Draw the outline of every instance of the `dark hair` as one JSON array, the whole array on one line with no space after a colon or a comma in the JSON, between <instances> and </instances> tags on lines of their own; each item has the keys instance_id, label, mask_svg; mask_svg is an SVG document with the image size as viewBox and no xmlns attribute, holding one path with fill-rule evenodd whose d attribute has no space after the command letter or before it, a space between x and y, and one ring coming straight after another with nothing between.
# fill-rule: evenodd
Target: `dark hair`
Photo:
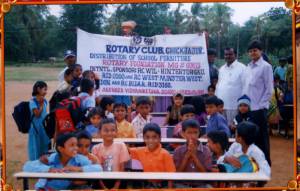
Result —
<instances>
[{"instance_id":1,"label":"dark hair","mask_svg":"<svg viewBox=\"0 0 300 191\"><path fill-rule=\"evenodd\" d=\"M212 131L207 134L207 137L212 140L212 142L217 143L219 143L220 144L223 151L224 151L228 150L229 146L228 136L227 136L226 132L222 131Z\"/></svg>"},{"instance_id":2,"label":"dark hair","mask_svg":"<svg viewBox=\"0 0 300 191\"><path fill-rule=\"evenodd\" d=\"M34 96L38 95L38 87L40 89L48 86L47 85L44 81L37 81L34 85L33 87L32 96Z\"/></svg>"},{"instance_id":3,"label":"dark hair","mask_svg":"<svg viewBox=\"0 0 300 191\"><path fill-rule=\"evenodd\" d=\"M256 49L262 50L262 45L260 41L256 40L255 40L251 42L250 42L248 46L248 51L252 49L258 48Z\"/></svg>"},{"instance_id":4,"label":"dark hair","mask_svg":"<svg viewBox=\"0 0 300 191\"><path fill-rule=\"evenodd\" d=\"M207 51L207 55L212 55L216 56L217 54L216 55L216 50L215 49L209 48Z\"/></svg>"},{"instance_id":5,"label":"dark hair","mask_svg":"<svg viewBox=\"0 0 300 191\"><path fill-rule=\"evenodd\" d=\"M195 109L193 105L189 104L184 104L186 105L183 105L180 111L180 115L182 116L189 113L194 113L195 115Z\"/></svg>"},{"instance_id":6,"label":"dark hair","mask_svg":"<svg viewBox=\"0 0 300 191\"><path fill-rule=\"evenodd\" d=\"M101 119L100 128L101 129L103 125L108 124L114 124L116 127L116 123L114 119L110 118L106 118L102 120Z\"/></svg>"},{"instance_id":7,"label":"dark hair","mask_svg":"<svg viewBox=\"0 0 300 191\"><path fill-rule=\"evenodd\" d=\"M192 97L192 98L191 102L195 109L195 114L199 115L203 112L205 112L205 107L204 98L201 96L196 96Z\"/></svg>"},{"instance_id":8,"label":"dark hair","mask_svg":"<svg viewBox=\"0 0 300 191\"><path fill-rule=\"evenodd\" d=\"M91 109L88 113L88 117L89 119L94 116L97 115L98 115L102 118L106 117L105 116L104 112L103 111L100 107L95 107Z\"/></svg>"},{"instance_id":9,"label":"dark hair","mask_svg":"<svg viewBox=\"0 0 300 191\"><path fill-rule=\"evenodd\" d=\"M78 131L80 132L76 133L77 140L83 139L87 139L91 141L92 141L92 137L90 135L87 131L83 130L84 131Z\"/></svg>"},{"instance_id":10,"label":"dark hair","mask_svg":"<svg viewBox=\"0 0 300 191\"><path fill-rule=\"evenodd\" d=\"M73 71L69 68L67 68L64 73L64 76L68 76L72 74Z\"/></svg>"},{"instance_id":11,"label":"dark hair","mask_svg":"<svg viewBox=\"0 0 300 191\"><path fill-rule=\"evenodd\" d=\"M183 120L182 127L182 131L184 132L189 128L197 128L199 131L200 134L200 125L198 121L194 119L188 119L184 121Z\"/></svg>"},{"instance_id":12,"label":"dark hair","mask_svg":"<svg viewBox=\"0 0 300 191\"><path fill-rule=\"evenodd\" d=\"M173 96L174 97L184 99L184 96L180 93L178 93Z\"/></svg>"},{"instance_id":13,"label":"dark hair","mask_svg":"<svg viewBox=\"0 0 300 191\"><path fill-rule=\"evenodd\" d=\"M206 103L204 104L209 105L213 105L218 106L219 100L216 96L210 96L206 99Z\"/></svg>"},{"instance_id":14,"label":"dark hair","mask_svg":"<svg viewBox=\"0 0 300 191\"><path fill-rule=\"evenodd\" d=\"M149 97L143 96L141 96L137 98L136 101L136 106L143 105L151 105L151 101L150 101Z\"/></svg>"},{"instance_id":15,"label":"dark hair","mask_svg":"<svg viewBox=\"0 0 300 191\"><path fill-rule=\"evenodd\" d=\"M217 106L224 105L224 103L222 99L218 98L217 105Z\"/></svg>"},{"instance_id":16,"label":"dark hair","mask_svg":"<svg viewBox=\"0 0 300 191\"><path fill-rule=\"evenodd\" d=\"M161 135L161 129L159 125L155 123L148 123L144 126L143 131L143 135L145 135L148 131L152 131L159 135L160 137Z\"/></svg>"},{"instance_id":17,"label":"dark hair","mask_svg":"<svg viewBox=\"0 0 300 191\"><path fill-rule=\"evenodd\" d=\"M94 72L90 70L85 70L82 74L83 79L84 78L88 78L87 77L90 73L94 75Z\"/></svg>"},{"instance_id":18,"label":"dark hair","mask_svg":"<svg viewBox=\"0 0 300 191\"><path fill-rule=\"evenodd\" d=\"M94 88L94 82L88 79L81 79L80 86L81 92L83 92L87 93L92 89Z\"/></svg>"},{"instance_id":19,"label":"dark hair","mask_svg":"<svg viewBox=\"0 0 300 191\"><path fill-rule=\"evenodd\" d=\"M226 47L224 50L225 51L229 51L233 50L233 51L236 56L237 52L235 49L235 48Z\"/></svg>"},{"instance_id":20,"label":"dark hair","mask_svg":"<svg viewBox=\"0 0 300 191\"><path fill-rule=\"evenodd\" d=\"M257 135L257 131L258 129L257 125L251 122L245 121L238 124L237 129L237 135L241 137L247 145L250 145L254 143Z\"/></svg>"},{"instance_id":21,"label":"dark hair","mask_svg":"<svg viewBox=\"0 0 300 191\"><path fill-rule=\"evenodd\" d=\"M207 89L209 92L209 89L213 89L215 92L215 86L211 84L211 86L210 84Z\"/></svg>"},{"instance_id":22,"label":"dark hair","mask_svg":"<svg viewBox=\"0 0 300 191\"><path fill-rule=\"evenodd\" d=\"M62 134L59 134L56 139L56 147L55 147L57 152L60 154L59 150L58 149L59 145L60 147L64 147L65 142L74 137L75 138L77 138L75 134L73 133L66 133Z\"/></svg>"},{"instance_id":23,"label":"dark hair","mask_svg":"<svg viewBox=\"0 0 300 191\"><path fill-rule=\"evenodd\" d=\"M117 103L115 104L114 105L113 110L115 110L116 108L123 107L127 112L127 105L124 103Z\"/></svg>"},{"instance_id":24,"label":"dark hair","mask_svg":"<svg viewBox=\"0 0 300 191\"><path fill-rule=\"evenodd\" d=\"M69 66L69 70L70 68L72 72L78 67L82 67L81 68L83 67L79 64L73 64Z\"/></svg>"},{"instance_id":25,"label":"dark hair","mask_svg":"<svg viewBox=\"0 0 300 191\"><path fill-rule=\"evenodd\" d=\"M102 98L100 104L100 108L101 106L102 110L106 111L106 107L109 105L113 104L114 103L114 99L112 97L106 96Z\"/></svg>"}]
</instances>

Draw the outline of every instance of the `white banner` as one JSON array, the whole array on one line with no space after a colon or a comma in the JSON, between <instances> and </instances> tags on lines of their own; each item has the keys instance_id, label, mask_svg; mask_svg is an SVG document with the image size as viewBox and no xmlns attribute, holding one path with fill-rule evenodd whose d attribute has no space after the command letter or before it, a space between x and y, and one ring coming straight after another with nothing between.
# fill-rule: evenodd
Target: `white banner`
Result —
<instances>
[{"instance_id":1,"label":"white banner","mask_svg":"<svg viewBox=\"0 0 300 191\"><path fill-rule=\"evenodd\" d=\"M144 37L138 36L132 37L114 36L94 34L88 33L79 29L77 31L77 63L82 65L83 70L91 70L97 73L100 77L100 94L105 95L135 95L158 96L171 96L178 91L187 96L200 95L207 92L207 88L210 82L209 77L209 68L207 59L206 44L204 35L193 34L171 35L158 35L151 37Z\"/></svg>"}]
</instances>

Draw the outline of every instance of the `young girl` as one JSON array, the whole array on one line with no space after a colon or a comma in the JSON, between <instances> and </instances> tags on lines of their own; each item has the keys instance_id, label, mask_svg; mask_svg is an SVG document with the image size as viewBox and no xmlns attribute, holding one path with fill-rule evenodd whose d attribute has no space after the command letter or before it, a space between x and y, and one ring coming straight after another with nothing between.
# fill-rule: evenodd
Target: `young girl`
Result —
<instances>
[{"instance_id":1,"label":"young girl","mask_svg":"<svg viewBox=\"0 0 300 191\"><path fill-rule=\"evenodd\" d=\"M180 119L179 120L180 115L180 111L182 107L184 99L184 96L182 94L178 93L173 96L173 100L172 101L173 105L169 106L167 109L168 112L166 117L164 125L168 125L173 126L179 123Z\"/></svg>"},{"instance_id":2,"label":"young girl","mask_svg":"<svg viewBox=\"0 0 300 191\"><path fill-rule=\"evenodd\" d=\"M117 136L119 138L135 138L136 136L135 132L131 124L126 120L127 110L127 105L123 103L116 103L114 106L114 115L116 122L118 131Z\"/></svg>"},{"instance_id":3,"label":"young girl","mask_svg":"<svg viewBox=\"0 0 300 191\"><path fill-rule=\"evenodd\" d=\"M33 88L32 95L33 96L29 103L32 119L31 126L29 130L28 149L29 160L35 160L37 159L48 151L48 146L50 142L50 141L46 133L43 125L43 121L46 117L47 113L46 109L48 104L45 98L45 97L47 93L47 84L42 81L38 81L34 84Z\"/></svg>"},{"instance_id":4,"label":"young girl","mask_svg":"<svg viewBox=\"0 0 300 191\"><path fill-rule=\"evenodd\" d=\"M100 97L101 95L99 90L100 84L100 80L98 75L92 71L91 70L87 70L82 73L82 78L84 79L88 79L94 82L95 86L95 92L94 90L93 96L94 96L96 101L96 105L99 105L101 100Z\"/></svg>"},{"instance_id":5,"label":"young girl","mask_svg":"<svg viewBox=\"0 0 300 191\"><path fill-rule=\"evenodd\" d=\"M43 161L38 160L26 162L23 168L24 172L51 172L55 173L70 172L98 172L102 170L101 166L98 164L94 164L86 157L82 155L78 154L78 144L77 139L75 135L71 133L61 134L57 136L56 143L56 149L57 153L52 154ZM83 185L79 185L83 182L59 179L39 179L35 186L36 191L40 189L47 190L57 190L66 189L83 188L82 187L87 188Z\"/></svg>"},{"instance_id":6,"label":"young girl","mask_svg":"<svg viewBox=\"0 0 300 191\"><path fill-rule=\"evenodd\" d=\"M105 96L107 97L103 97L101 101L100 106L105 113L105 116L108 118L112 118L113 120L114 116L112 112L113 112L114 99L111 97Z\"/></svg>"},{"instance_id":7,"label":"young girl","mask_svg":"<svg viewBox=\"0 0 300 191\"><path fill-rule=\"evenodd\" d=\"M81 93L77 96L81 98L81 106L82 110L88 110L95 107L96 103L95 102L95 98L92 96L94 91L94 85L93 81L92 81L88 79L82 79L80 85Z\"/></svg>"},{"instance_id":8,"label":"young girl","mask_svg":"<svg viewBox=\"0 0 300 191\"><path fill-rule=\"evenodd\" d=\"M112 119L105 119L101 121L100 130L100 134L103 139L103 143L98 144L93 147L92 149L92 153L98 157L99 163L103 165L104 171L124 171L124 166L126 161L130 160L130 157L127 149L124 143L122 143L114 142L114 138L116 137L117 133L117 127L115 121ZM120 187L124 187L119 185L121 184L120 180L115 181L113 180L108 180L104 181L100 181L100 186L104 189L117 189Z\"/></svg>"},{"instance_id":9,"label":"young girl","mask_svg":"<svg viewBox=\"0 0 300 191\"><path fill-rule=\"evenodd\" d=\"M87 125L85 128L86 131L93 137L97 137L99 133L100 123L103 118L105 118L104 113L101 108L95 107L89 111L88 117L90 122L90 125Z\"/></svg>"}]
</instances>

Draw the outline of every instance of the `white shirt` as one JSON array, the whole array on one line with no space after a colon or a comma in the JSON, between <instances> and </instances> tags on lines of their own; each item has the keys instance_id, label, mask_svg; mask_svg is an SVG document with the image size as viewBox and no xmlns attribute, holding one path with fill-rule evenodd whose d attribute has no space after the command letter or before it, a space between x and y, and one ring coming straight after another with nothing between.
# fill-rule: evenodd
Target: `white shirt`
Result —
<instances>
[{"instance_id":1,"label":"white shirt","mask_svg":"<svg viewBox=\"0 0 300 191\"><path fill-rule=\"evenodd\" d=\"M269 102L271 98L273 89L274 88L273 81L273 75L272 66L261 58L257 61L255 62L251 61L246 68L245 77L245 84L243 90L243 94L246 94L251 100L251 110L254 111L262 109L268 109L269 107Z\"/></svg>"},{"instance_id":2,"label":"white shirt","mask_svg":"<svg viewBox=\"0 0 300 191\"><path fill-rule=\"evenodd\" d=\"M241 144L234 142L230 147L228 151L227 151L222 159L223 159L227 156L234 156L238 157L244 154L245 154L254 159L258 166L259 170L259 171L257 172L262 173L270 177L271 177L271 169L266 159L264 154L255 144L251 144L248 148L248 149L246 153L243 153ZM219 160L218 162L220 162Z\"/></svg>"},{"instance_id":3,"label":"white shirt","mask_svg":"<svg viewBox=\"0 0 300 191\"><path fill-rule=\"evenodd\" d=\"M216 93L215 91L216 96L224 101L224 109L231 110L236 110L238 106L238 104L237 100L242 96L242 92L244 80L244 75L246 68L246 66L236 60L232 63L232 64L228 66L227 63L222 66L219 70L218 82L216 86Z\"/></svg>"}]
</instances>

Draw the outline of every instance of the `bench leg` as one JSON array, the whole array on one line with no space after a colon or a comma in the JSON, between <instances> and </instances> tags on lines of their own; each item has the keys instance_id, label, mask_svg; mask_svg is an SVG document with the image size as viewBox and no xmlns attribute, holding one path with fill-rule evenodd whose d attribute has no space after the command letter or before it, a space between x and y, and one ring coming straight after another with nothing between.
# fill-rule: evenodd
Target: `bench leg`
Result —
<instances>
[{"instance_id":1,"label":"bench leg","mask_svg":"<svg viewBox=\"0 0 300 191\"><path fill-rule=\"evenodd\" d=\"M28 190L29 188L28 184L28 180L29 179L25 178L23 180L23 190Z\"/></svg>"}]
</instances>

